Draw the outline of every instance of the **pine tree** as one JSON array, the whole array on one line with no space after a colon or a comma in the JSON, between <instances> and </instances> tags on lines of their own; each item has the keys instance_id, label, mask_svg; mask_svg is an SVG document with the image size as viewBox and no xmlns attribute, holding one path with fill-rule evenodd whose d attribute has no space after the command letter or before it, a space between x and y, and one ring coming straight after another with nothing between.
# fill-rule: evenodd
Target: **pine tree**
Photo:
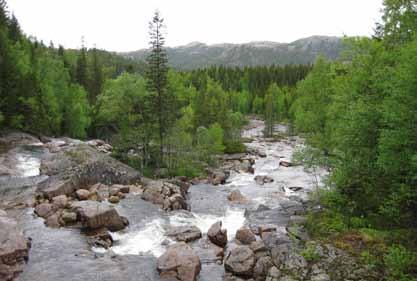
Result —
<instances>
[{"instance_id":1,"label":"pine tree","mask_svg":"<svg viewBox=\"0 0 417 281\"><path fill-rule=\"evenodd\" d=\"M5 0L0 0L0 29L2 29L7 26L8 20L7 8L7 4L6 4Z\"/></svg>"},{"instance_id":2,"label":"pine tree","mask_svg":"<svg viewBox=\"0 0 417 281\"><path fill-rule=\"evenodd\" d=\"M173 102L174 96L170 93L167 92L167 78L168 68L167 63L168 61L166 51L164 48L165 39L163 34L165 29L164 20L160 15L158 11L156 11L152 20L149 24L149 29L151 52L147 59L147 64L148 64L146 73L147 83L147 87L150 92L150 98L154 115L155 113L158 130L160 161L158 165L163 162L163 153L164 137L168 130L170 124L173 120L172 115L174 106Z\"/></svg>"},{"instance_id":3,"label":"pine tree","mask_svg":"<svg viewBox=\"0 0 417 281\"><path fill-rule=\"evenodd\" d=\"M82 39L82 47L79 54L77 62L75 77L78 84L82 86L86 89L88 88L87 79L87 66L86 49L84 45L84 39Z\"/></svg>"},{"instance_id":4,"label":"pine tree","mask_svg":"<svg viewBox=\"0 0 417 281\"><path fill-rule=\"evenodd\" d=\"M102 91L103 77L102 68L98 58L98 51L95 47L92 52L92 64L91 68L92 74L92 79L90 84L89 95L90 104L94 105L96 102L97 98L101 92Z\"/></svg>"},{"instance_id":5,"label":"pine tree","mask_svg":"<svg viewBox=\"0 0 417 281\"><path fill-rule=\"evenodd\" d=\"M275 119L276 105L276 103L274 99L273 90L271 89L270 88L264 98L264 103L265 109L264 113L265 125L264 134L266 137L270 137L273 135Z\"/></svg>"},{"instance_id":6,"label":"pine tree","mask_svg":"<svg viewBox=\"0 0 417 281\"><path fill-rule=\"evenodd\" d=\"M15 42L19 41L22 37L22 34L20 26L17 19L14 14L13 14L10 20L9 25L9 36L12 41Z\"/></svg>"}]
</instances>

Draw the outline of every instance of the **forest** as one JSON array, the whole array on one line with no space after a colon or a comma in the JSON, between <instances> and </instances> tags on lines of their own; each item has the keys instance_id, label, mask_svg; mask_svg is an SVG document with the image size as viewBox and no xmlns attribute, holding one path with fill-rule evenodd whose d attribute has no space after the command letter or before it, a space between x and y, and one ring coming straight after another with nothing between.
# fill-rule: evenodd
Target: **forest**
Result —
<instances>
[{"instance_id":1,"label":"forest","mask_svg":"<svg viewBox=\"0 0 417 281\"><path fill-rule=\"evenodd\" d=\"M320 212L310 213L307 225L313 236L334 240L339 246L356 253L368 265L387 272L388 280L417 280L417 23L416 1L385 0L382 22L376 25L374 38L345 38L343 57L335 61L329 61L319 56L314 65L295 65L235 68L219 66L187 71L168 69L163 37L157 31L164 28L163 20L158 13L153 18L151 31L152 51L147 61L140 63L103 50L82 48L76 51L45 44L25 35L21 30L17 19L8 13L5 0L0 0L0 125L3 129L21 130L40 135L61 136L84 139L97 138L105 139L115 146L114 156L149 176L183 175L194 177L202 174L208 166L215 165L219 154L245 152L240 133L250 114L262 117L266 123L265 136L273 136L273 125L279 123L290 124L292 134L302 135L308 144L296 157L306 165L325 167L330 171L326 189L314 195L323 208ZM349 243L350 239L358 239L365 242L360 251Z\"/></svg>"}]
</instances>

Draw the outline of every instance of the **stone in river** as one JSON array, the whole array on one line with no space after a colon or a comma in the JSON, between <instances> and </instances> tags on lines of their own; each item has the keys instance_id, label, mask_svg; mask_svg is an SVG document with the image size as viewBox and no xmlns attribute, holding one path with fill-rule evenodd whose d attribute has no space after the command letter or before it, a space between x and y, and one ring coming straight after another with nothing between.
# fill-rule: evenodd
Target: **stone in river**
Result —
<instances>
[{"instance_id":1,"label":"stone in river","mask_svg":"<svg viewBox=\"0 0 417 281\"><path fill-rule=\"evenodd\" d=\"M190 246L188 246L185 242L181 242L170 246L164 254L158 258L157 263L157 269L160 274L161 280L171 280L190 281L196 281L201 269L201 263L199 257L195 253Z\"/></svg>"},{"instance_id":2,"label":"stone in river","mask_svg":"<svg viewBox=\"0 0 417 281\"><path fill-rule=\"evenodd\" d=\"M76 191L76 195L79 200L88 200L89 196L90 196L90 192L88 190L84 189L80 189Z\"/></svg>"},{"instance_id":3,"label":"stone in river","mask_svg":"<svg viewBox=\"0 0 417 281\"><path fill-rule=\"evenodd\" d=\"M233 273L235 275L245 277L252 277L255 264L255 256L253 252L249 247L245 246L241 246L232 250L227 257L224 264L226 271Z\"/></svg>"},{"instance_id":4,"label":"stone in river","mask_svg":"<svg viewBox=\"0 0 417 281\"><path fill-rule=\"evenodd\" d=\"M227 243L227 231L226 229L222 229L222 223L223 222L219 221L215 223L209 228L207 235L212 243L213 243L221 247L225 247Z\"/></svg>"},{"instance_id":5,"label":"stone in river","mask_svg":"<svg viewBox=\"0 0 417 281\"><path fill-rule=\"evenodd\" d=\"M248 199L243 195L242 194L239 190L233 190L227 197L229 201L237 203L244 203L248 201Z\"/></svg>"},{"instance_id":6,"label":"stone in river","mask_svg":"<svg viewBox=\"0 0 417 281\"><path fill-rule=\"evenodd\" d=\"M95 229L105 227L111 231L118 231L125 228L128 224L127 219L119 215L116 209L109 205L104 203L100 203L95 201L81 201L73 203L72 208L76 212L82 223L84 227Z\"/></svg>"},{"instance_id":7,"label":"stone in river","mask_svg":"<svg viewBox=\"0 0 417 281\"><path fill-rule=\"evenodd\" d=\"M252 231L248 228L247 227L243 227L237 230L235 238L240 242L243 244L250 244L255 241L256 241L256 238Z\"/></svg>"},{"instance_id":8,"label":"stone in river","mask_svg":"<svg viewBox=\"0 0 417 281\"><path fill-rule=\"evenodd\" d=\"M166 233L167 236L172 237L176 240L178 241L189 242L196 240L202 237L202 235L201 231L198 227L194 226L172 226L174 227L170 227Z\"/></svg>"},{"instance_id":9,"label":"stone in river","mask_svg":"<svg viewBox=\"0 0 417 281\"><path fill-rule=\"evenodd\" d=\"M290 167L294 165L291 163L292 162L282 160L279 162L279 165L285 167Z\"/></svg>"},{"instance_id":10,"label":"stone in river","mask_svg":"<svg viewBox=\"0 0 417 281\"><path fill-rule=\"evenodd\" d=\"M18 229L16 221L12 219L7 217L5 213L1 212L0 215L0 280L9 281L13 281L18 280L18 275L24 270L24 266L28 260L30 245L30 241L24 237L22 232Z\"/></svg>"}]
</instances>

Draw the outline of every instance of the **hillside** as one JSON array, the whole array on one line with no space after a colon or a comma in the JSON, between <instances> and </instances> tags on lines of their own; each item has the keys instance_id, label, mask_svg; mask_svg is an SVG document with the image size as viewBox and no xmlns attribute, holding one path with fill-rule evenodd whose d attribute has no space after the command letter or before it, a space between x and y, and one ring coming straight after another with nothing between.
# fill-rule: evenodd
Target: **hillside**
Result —
<instances>
[{"instance_id":1,"label":"hillside","mask_svg":"<svg viewBox=\"0 0 417 281\"><path fill-rule=\"evenodd\" d=\"M342 49L342 39L338 37L317 36L313 36L288 43L280 43L263 41L240 44L222 44L208 45L198 42L194 42L180 47L166 48L171 66L180 69L192 69L206 67L212 65L239 66L239 67L246 66L269 65L275 64L279 65L292 64L300 64L313 63L318 54L322 54L329 59L336 59L339 55ZM125 56L137 60L144 60L149 52L148 48L132 52L122 53Z\"/></svg>"}]
</instances>

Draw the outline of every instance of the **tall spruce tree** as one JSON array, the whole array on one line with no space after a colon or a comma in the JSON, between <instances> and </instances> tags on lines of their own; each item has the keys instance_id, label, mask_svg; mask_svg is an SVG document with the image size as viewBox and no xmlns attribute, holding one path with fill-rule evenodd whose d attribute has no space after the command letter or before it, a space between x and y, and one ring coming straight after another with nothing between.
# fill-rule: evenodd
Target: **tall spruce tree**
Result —
<instances>
[{"instance_id":1,"label":"tall spruce tree","mask_svg":"<svg viewBox=\"0 0 417 281\"><path fill-rule=\"evenodd\" d=\"M89 92L90 92L90 103L95 104L98 97L102 90L103 78L103 74L101 65L99 61L97 48L93 48L92 53L92 64L91 68L92 74L92 80L91 80Z\"/></svg>"},{"instance_id":2,"label":"tall spruce tree","mask_svg":"<svg viewBox=\"0 0 417 281\"><path fill-rule=\"evenodd\" d=\"M75 77L78 84L84 87L84 89L88 89L87 78L87 64L86 49L84 45L84 38L82 38L82 45L79 56L78 55Z\"/></svg>"},{"instance_id":3,"label":"tall spruce tree","mask_svg":"<svg viewBox=\"0 0 417 281\"><path fill-rule=\"evenodd\" d=\"M150 93L150 102L156 121L158 129L159 147L159 161L158 166L163 163L163 158L164 138L173 120L172 116L174 103L174 96L167 91L167 78L168 68L167 63L168 61L166 51L164 48L165 39L164 34L165 27L164 20L160 15L159 11L156 11L151 22L149 24L149 29L151 52L147 59L147 68L146 73L147 83L147 87Z\"/></svg>"}]
</instances>

